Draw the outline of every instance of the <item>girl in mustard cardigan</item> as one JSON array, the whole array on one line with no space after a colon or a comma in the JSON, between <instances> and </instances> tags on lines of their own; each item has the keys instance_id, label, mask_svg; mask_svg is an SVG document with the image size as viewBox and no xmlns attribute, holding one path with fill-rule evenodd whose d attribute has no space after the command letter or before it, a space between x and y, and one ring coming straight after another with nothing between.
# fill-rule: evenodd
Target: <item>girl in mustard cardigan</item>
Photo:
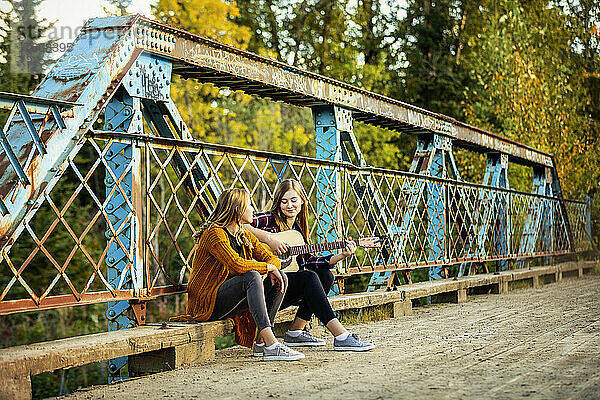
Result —
<instances>
[{"instance_id":1,"label":"girl in mustard cardigan","mask_svg":"<svg viewBox=\"0 0 600 400\"><path fill-rule=\"evenodd\" d=\"M215 209L199 232L194 235L196 242L193 266L187 288L188 293L187 314L171 319L177 321L210 321L233 318L236 331L236 342L251 348L257 328L257 341L265 343L263 360L297 360L304 358L304 354L291 349L277 341L272 330L275 316L281 304L287 285L287 278L284 273L279 271L281 267L279 259L251 233L242 226L252 222L253 212L248 191L240 189L227 189L220 195ZM245 312L249 309L251 318Z\"/></svg>"}]
</instances>

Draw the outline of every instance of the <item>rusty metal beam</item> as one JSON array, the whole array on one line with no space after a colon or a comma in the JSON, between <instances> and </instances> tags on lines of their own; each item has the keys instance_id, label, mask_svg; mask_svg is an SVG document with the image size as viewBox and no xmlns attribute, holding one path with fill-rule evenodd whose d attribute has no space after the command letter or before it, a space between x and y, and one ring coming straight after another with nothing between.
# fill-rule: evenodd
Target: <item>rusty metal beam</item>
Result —
<instances>
[{"instance_id":1,"label":"rusty metal beam","mask_svg":"<svg viewBox=\"0 0 600 400\"><path fill-rule=\"evenodd\" d=\"M82 106L82 104L73 102L49 99L40 97L4 92L0 91L0 109L10 109L19 101L23 101L30 113L39 114L45 114L49 106L56 106L62 109L69 109L75 106Z\"/></svg>"},{"instance_id":2,"label":"rusty metal beam","mask_svg":"<svg viewBox=\"0 0 600 400\"><path fill-rule=\"evenodd\" d=\"M36 128L35 127L28 110L27 109L23 100L17 100L17 106L22 117L26 127L31 137L33 142L39 153L39 154L43 155L47 153L46 149L44 145L41 140Z\"/></svg>"},{"instance_id":3,"label":"rusty metal beam","mask_svg":"<svg viewBox=\"0 0 600 400\"><path fill-rule=\"evenodd\" d=\"M2 143L2 147L6 155L9 159L10 164L14 169L20 181L25 185L29 185L29 181L14 152L1 127L0 128L0 139Z\"/></svg>"},{"instance_id":4,"label":"rusty metal beam","mask_svg":"<svg viewBox=\"0 0 600 400\"><path fill-rule=\"evenodd\" d=\"M244 79L250 88L256 83L292 94L299 95L299 99L315 100L344 107L358 113L365 113L376 118L370 123L405 132L404 127L409 126L451 137L458 145L482 152L496 151L509 155L512 162L528 165L553 166L551 155L485 130L477 128L444 115L427 110L341 82L245 51L166 25L148 19L138 15L132 23L136 47L167 57L174 61L178 67L174 68L174 73L190 76L197 75L202 81L202 75L213 81L224 78L236 81ZM102 19L95 19L85 27L89 31L129 27L107 22ZM303 100L281 98L283 101L303 105ZM389 124L390 120L398 123L398 125ZM236 89L242 89L238 83Z\"/></svg>"},{"instance_id":5,"label":"rusty metal beam","mask_svg":"<svg viewBox=\"0 0 600 400\"><path fill-rule=\"evenodd\" d=\"M33 310L38 311L89 304L93 304L118 300L139 300L139 296L134 295L133 290L119 290L114 295L109 291L95 292L82 294L79 300L72 294L51 296L41 299L39 306L31 299L24 299L4 301L0 302L0 315L6 315L14 313L19 313Z\"/></svg>"}]
</instances>

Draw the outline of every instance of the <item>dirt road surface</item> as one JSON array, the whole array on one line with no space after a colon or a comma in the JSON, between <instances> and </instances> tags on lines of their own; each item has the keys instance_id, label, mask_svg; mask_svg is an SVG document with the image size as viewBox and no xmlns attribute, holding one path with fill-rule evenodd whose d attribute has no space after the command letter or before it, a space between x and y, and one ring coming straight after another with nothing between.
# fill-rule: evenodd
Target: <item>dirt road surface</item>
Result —
<instances>
[{"instance_id":1,"label":"dirt road surface","mask_svg":"<svg viewBox=\"0 0 600 400\"><path fill-rule=\"evenodd\" d=\"M243 399L293 398L312 399L454 399L477 398L510 399L521 398L544 399L600 399L600 275L585 275L582 279L571 278L534 289L517 289L501 295L484 295L471 297L463 304L444 304L415 308L412 316L353 326L351 330L376 343L377 348L368 353L342 353L333 351L331 336L325 349L305 350L306 358L298 362L262 362L252 357L247 349L237 347L217 352L217 360L197 365L113 385L96 387L69 395L66 399L154 399L158 398Z\"/></svg>"}]
</instances>

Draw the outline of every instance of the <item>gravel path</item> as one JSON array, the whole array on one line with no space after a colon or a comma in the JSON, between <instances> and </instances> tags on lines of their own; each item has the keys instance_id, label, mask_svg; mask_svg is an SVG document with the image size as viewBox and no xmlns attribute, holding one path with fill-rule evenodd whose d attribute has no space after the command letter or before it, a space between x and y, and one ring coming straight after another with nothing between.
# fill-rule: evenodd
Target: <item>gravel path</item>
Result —
<instances>
[{"instance_id":1,"label":"gravel path","mask_svg":"<svg viewBox=\"0 0 600 400\"><path fill-rule=\"evenodd\" d=\"M217 352L217 360L109 386L96 387L64 397L68 399L144 399L165 398L236 399L279 398L370 399L393 398L441 399L490 398L583 399L600 398L600 275L587 275L581 279L571 278L534 289L518 289L502 295L486 295L469 297L467 303L434 305L415 309L412 316L353 326L351 330L376 343L377 348L371 352L355 354L333 352L331 336L325 349L305 350L306 358L299 362L261 362L252 357L247 349L237 347Z\"/></svg>"}]
</instances>

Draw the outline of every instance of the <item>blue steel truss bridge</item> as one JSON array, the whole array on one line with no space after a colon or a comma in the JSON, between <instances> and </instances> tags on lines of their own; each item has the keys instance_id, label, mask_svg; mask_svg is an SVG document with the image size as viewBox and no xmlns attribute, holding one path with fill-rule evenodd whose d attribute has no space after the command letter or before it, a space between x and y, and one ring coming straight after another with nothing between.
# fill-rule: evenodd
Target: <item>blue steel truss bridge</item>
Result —
<instances>
[{"instance_id":1,"label":"blue steel truss bridge","mask_svg":"<svg viewBox=\"0 0 600 400\"><path fill-rule=\"evenodd\" d=\"M277 182L291 177L301 181L308 195L311 236L321 242L361 236L385 237L381 248L363 249L336 267L337 292L344 292L344 277L369 273L369 290L391 287L403 281L410 282L412 270L425 269L430 280L474 274L482 266L502 271L561 256L575 256L592 250L589 202L568 200L563 197L554 158L549 154L439 114L213 41L139 16L89 19L73 44L30 96L0 92L0 107L11 111L0 135L0 315L95 303L107 303L108 330L117 330L145 323L145 303L158 297L185 292L193 254L192 234L200 227L222 189L236 187L248 188L257 209L263 209ZM173 75L312 109L316 134L316 158L205 143L195 140L169 93ZM354 120L416 136L417 148L409 171L386 170L368 165L353 134ZM457 147L486 155L488 164L481 185L463 181L453 156ZM532 169L532 190L528 193L510 189L507 170L512 163ZM117 359L108 364L114 378L127 360Z\"/></svg>"}]
</instances>

